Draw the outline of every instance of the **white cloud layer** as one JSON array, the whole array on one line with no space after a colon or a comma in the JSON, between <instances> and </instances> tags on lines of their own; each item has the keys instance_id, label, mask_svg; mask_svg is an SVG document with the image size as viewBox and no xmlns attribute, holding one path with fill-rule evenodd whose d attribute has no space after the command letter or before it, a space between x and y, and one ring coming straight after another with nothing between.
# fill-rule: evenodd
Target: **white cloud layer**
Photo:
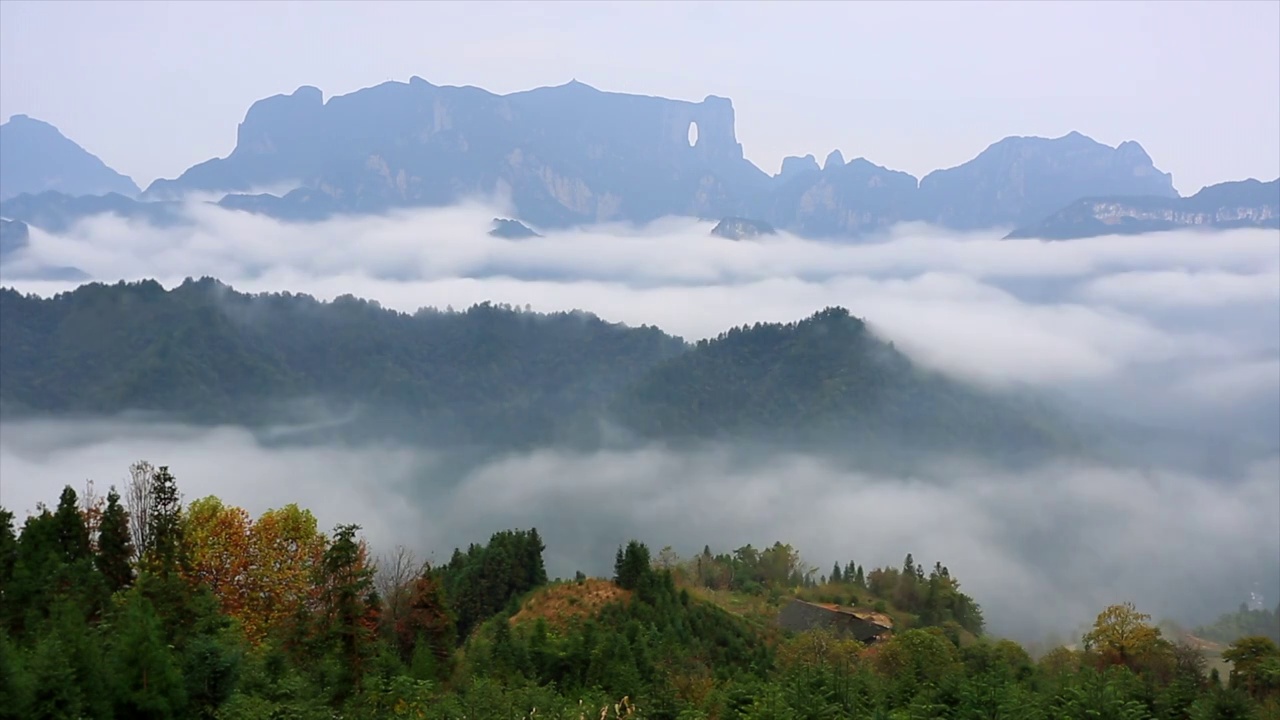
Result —
<instances>
[{"instance_id":1,"label":"white cloud layer","mask_svg":"<svg viewBox=\"0 0 1280 720\"><path fill-rule=\"evenodd\" d=\"M886 478L829 467L812 458L787 457L743 467L715 449L679 455L658 450L587 456L547 453L497 460L447 483L428 452L398 447L265 448L239 429L202 430L102 421L0 424L0 504L26 511L38 500L54 501L62 483L121 481L130 462L142 458L171 465L190 498L211 492L256 511L294 501L315 509L325 523L360 522L375 545L403 542L440 555L505 527L539 525L555 572L604 571L615 545L632 535L682 550L788 541L825 569L835 560L898 565L906 552L948 564L984 606L994 627L1018 633L1074 626L1108 603L1132 598L1150 612L1187 618L1234 607L1255 579L1280 594L1280 437L1280 236L1274 231L1180 232L1047 243L905 225L870 243L814 242L785 235L739 243L709 236L710 223L673 218L642 228L618 226L559 232L537 239L507 242L484 234L497 210L479 205L296 225L193 203L191 226L161 229L108 217L92 218L59 237L33 229L30 248L0 266L0 283L45 295L74 287L74 283L29 279L37 267L74 266L105 282L154 278L171 288L185 277L214 276L242 291L305 292L324 300L350 293L402 311L494 301L545 311L587 309L609 320L657 325L688 340L712 336L736 324L796 320L828 305L844 305L921 363L982 384L1048 389L1091 408L1233 438L1250 432L1259 443L1234 477L1204 477L1191 467L1143 472L1062 462L1014 478L955 461L915 478Z\"/></svg>"},{"instance_id":2,"label":"white cloud layer","mask_svg":"<svg viewBox=\"0 0 1280 720\"><path fill-rule=\"evenodd\" d=\"M212 275L244 291L302 291L326 300L348 292L406 312L427 305L461 307L488 300L547 310L586 309L614 321L654 324L690 339L712 336L735 324L794 320L832 303L847 306L922 362L968 378L996 384L1047 384L1104 379L1151 364L1172 361L1257 361L1259 348L1275 353L1280 331L1270 326L1280 302L1280 254L1275 231L1193 232L1089 239L1066 242L1003 241L990 234L957 235L918 225L903 226L874 243L811 242L784 234L758 241L738 242L708 236L709 223L672 218L639 228L616 225L547 234L545 238L511 242L485 235L489 218L501 212L483 204L296 225L190 202L191 227L160 228L100 215L58 237L34 230L30 249L0 267L0 282L43 294L72 287L70 283L23 279L36 266L74 266L101 280L156 278L169 287L188 276ZM1215 323L1172 323L1189 310L1254 318L1247 331L1225 336Z\"/></svg>"},{"instance_id":3,"label":"white cloud layer","mask_svg":"<svg viewBox=\"0 0 1280 720\"><path fill-rule=\"evenodd\" d=\"M0 436L0 504L20 511L33 510L37 501L53 503L64 483L78 488L92 478L98 491L125 480L128 464L142 458L171 466L187 499L213 494L256 513L294 501L313 510L326 528L341 522L358 522L377 551L403 544L443 562L454 547L484 541L498 529L537 526L545 539L552 574L608 573L614 547L635 536L658 548L669 543L686 557L708 544L720 551L779 540L791 543L824 572L836 561L898 566L908 551L922 564L945 563L984 607L993 630L1032 639L1047 631L1069 632L1109 603L1131 600L1157 616L1201 621L1240 602L1256 580L1273 599L1280 528L1280 457L1257 462L1239 479L1207 479L1180 472L1124 470L1064 462L1014 476L963 462L944 462L914 477L888 477L838 468L805 456L780 456L764 463L738 463L723 447L678 453L657 449L584 455L547 451L492 460L457 479L443 479L433 453L405 448L267 448L236 428L204 429L104 421L8 422Z\"/></svg>"}]
</instances>

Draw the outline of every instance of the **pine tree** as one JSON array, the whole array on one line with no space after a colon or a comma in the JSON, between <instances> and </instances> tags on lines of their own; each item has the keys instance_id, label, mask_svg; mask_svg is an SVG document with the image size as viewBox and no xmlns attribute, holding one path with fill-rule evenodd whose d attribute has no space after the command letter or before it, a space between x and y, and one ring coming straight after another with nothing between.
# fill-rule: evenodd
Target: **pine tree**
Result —
<instances>
[{"instance_id":1,"label":"pine tree","mask_svg":"<svg viewBox=\"0 0 1280 720\"><path fill-rule=\"evenodd\" d=\"M162 624L152 604L138 587L129 592L115 624L110 655L115 681L115 716L153 720L184 717L187 702L183 676L177 658L165 638Z\"/></svg>"},{"instance_id":2,"label":"pine tree","mask_svg":"<svg viewBox=\"0 0 1280 720\"><path fill-rule=\"evenodd\" d=\"M18 538L15 530L13 513L0 506L0 598L3 598L4 591L13 576L14 567L17 557Z\"/></svg>"},{"instance_id":3,"label":"pine tree","mask_svg":"<svg viewBox=\"0 0 1280 720\"><path fill-rule=\"evenodd\" d=\"M45 719L78 718L84 716L84 699L75 678L75 673L66 647L56 633L45 634L37 643L30 664L29 712L25 717Z\"/></svg>"},{"instance_id":4,"label":"pine tree","mask_svg":"<svg viewBox=\"0 0 1280 720\"><path fill-rule=\"evenodd\" d=\"M25 720L32 717L31 708L32 680L17 646L11 642L6 632L0 629L0 720Z\"/></svg>"},{"instance_id":5,"label":"pine tree","mask_svg":"<svg viewBox=\"0 0 1280 720\"><path fill-rule=\"evenodd\" d=\"M327 638L336 651L343 671L334 698L340 702L357 691L363 678L365 662L369 656L372 648L373 633L366 620L368 610L366 599L373 588L372 569L365 564L361 548L356 539L359 525L338 525L334 531L334 540L323 557L324 619Z\"/></svg>"},{"instance_id":6,"label":"pine tree","mask_svg":"<svg viewBox=\"0 0 1280 720\"><path fill-rule=\"evenodd\" d=\"M143 550L146 563L149 570L163 577L179 574L186 570L185 545L183 541L182 516L182 503L175 479L166 466L160 466L153 478L153 500L152 515L149 522L148 547Z\"/></svg>"},{"instance_id":7,"label":"pine tree","mask_svg":"<svg viewBox=\"0 0 1280 720\"><path fill-rule=\"evenodd\" d=\"M100 522L98 540L98 553L95 559L98 569L105 579L109 591L114 593L126 588L133 582L133 571L130 563L134 551L132 544L128 515L121 503L119 495L113 486L107 496L107 503Z\"/></svg>"},{"instance_id":8,"label":"pine tree","mask_svg":"<svg viewBox=\"0 0 1280 720\"><path fill-rule=\"evenodd\" d=\"M89 534L79 507L77 493L69 486L65 486L54 514L54 522L59 552L64 564L70 564L89 558L91 554Z\"/></svg>"},{"instance_id":9,"label":"pine tree","mask_svg":"<svg viewBox=\"0 0 1280 720\"><path fill-rule=\"evenodd\" d=\"M841 583L843 580L839 563L837 561L833 567L829 580L833 583Z\"/></svg>"},{"instance_id":10,"label":"pine tree","mask_svg":"<svg viewBox=\"0 0 1280 720\"><path fill-rule=\"evenodd\" d=\"M652 574L651 559L647 546L636 540L631 540L625 549L619 548L616 558L614 580L617 585L623 589L636 590L648 576Z\"/></svg>"}]
</instances>

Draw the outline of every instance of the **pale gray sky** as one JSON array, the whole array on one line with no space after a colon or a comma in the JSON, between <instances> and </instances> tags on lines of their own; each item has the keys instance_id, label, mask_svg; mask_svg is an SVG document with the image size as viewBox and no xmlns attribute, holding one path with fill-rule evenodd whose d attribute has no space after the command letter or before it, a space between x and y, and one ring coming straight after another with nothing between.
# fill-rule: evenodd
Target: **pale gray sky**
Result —
<instances>
[{"instance_id":1,"label":"pale gray sky","mask_svg":"<svg viewBox=\"0 0 1280 720\"><path fill-rule=\"evenodd\" d=\"M1268 180L1280 175L1280 2L1273 0L1190 2L787 2L678 3L495 2L92 2L0 0L0 119L21 112L47 121L144 187L157 177L173 177L197 162L231 152L238 124L253 101L309 83L329 96L416 74L436 84L476 85L500 93L578 80L606 90L699 100L709 94L729 96L737 110L737 133L749 158L773 174L784 155L814 153L820 160L832 149L917 175L964 162L1004 135L1058 136L1075 129L1110 145L1137 139L1185 195L1207 184L1250 176Z\"/></svg>"}]
</instances>

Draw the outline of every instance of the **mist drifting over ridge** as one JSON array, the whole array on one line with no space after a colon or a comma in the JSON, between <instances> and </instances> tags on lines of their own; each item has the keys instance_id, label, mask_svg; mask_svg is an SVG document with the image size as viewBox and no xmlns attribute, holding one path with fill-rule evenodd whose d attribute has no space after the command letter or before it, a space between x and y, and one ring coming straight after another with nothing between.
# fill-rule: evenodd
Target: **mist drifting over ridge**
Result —
<instances>
[{"instance_id":1,"label":"mist drifting over ridge","mask_svg":"<svg viewBox=\"0 0 1280 720\"><path fill-rule=\"evenodd\" d=\"M604 226L512 242L485 235L489 219L503 210L481 205L296 225L192 203L193 226L161 229L108 217L93 218L58 236L32 229L30 246L0 266L0 283L44 296L79 284L31 278L39 267L75 267L101 282L155 278L170 288L186 277L213 276L241 291L302 292L326 299L350 293L402 311L494 301L545 311L583 309L626 324L652 324L693 341L741 324L794 321L830 304L846 307L919 363L981 386L1030 389L1137 422L1253 438L1239 472L1215 477L1151 452L1151 468L1090 466L1067 458L1016 478L988 469L977 459L937 458L917 477L886 477L827 466L820 457L782 456L745 468L721 447L681 453L660 447L597 455L548 450L496 458L456 481L440 482L438 450L399 447L268 448L238 428L201 429L104 419L69 421L5 421L0 443L0 503L22 511L89 477L102 486L122 479L129 462L143 457L172 467L189 498L212 493L255 512L292 501L315 508L323 523L360 522L374 545L404 543L439 556L506 526L537 525L545 534L552 573L605 572L614 547L632 535L689 554L709 543L720 549L784 540L821 568L836 560L897 565L903 552L949 564L987 611L993 630L1026 635L1045 629L1044 618L1081 622L1109 602L1132 598L1153 613L1196 621L1234 606L1257 580L1272 599L1280 546L1280 464L1275 441L1280 423L1280 260L1274 230L1163 234L1054 243L1000 240L1001 232L959 235L921 226L902 226L870 243L835 244L781 236L743 243L707 236L711 223L669 218L644 227Z\"/></svg>"}]
</instances>

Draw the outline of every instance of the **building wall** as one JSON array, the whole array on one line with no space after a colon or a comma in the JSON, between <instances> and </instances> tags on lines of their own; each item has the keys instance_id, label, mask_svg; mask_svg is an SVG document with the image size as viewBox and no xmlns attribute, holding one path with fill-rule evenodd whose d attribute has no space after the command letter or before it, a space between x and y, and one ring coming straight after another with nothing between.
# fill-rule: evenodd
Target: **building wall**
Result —
<instances>
[{"instance_id":1,"label":"building wall","mask_svg":"<svg viewBox=\"0 0 1280 720\"><path fill-rule=\"evenodd\" d=\"M869 642L886 631L886 629L848 614L836 611L814 604L799 600L793 600L779 612L777 623L783 629L796 632L818 629L827 629L840 634L849 636L864 642Z\"/></svg>"}]
</instances>

